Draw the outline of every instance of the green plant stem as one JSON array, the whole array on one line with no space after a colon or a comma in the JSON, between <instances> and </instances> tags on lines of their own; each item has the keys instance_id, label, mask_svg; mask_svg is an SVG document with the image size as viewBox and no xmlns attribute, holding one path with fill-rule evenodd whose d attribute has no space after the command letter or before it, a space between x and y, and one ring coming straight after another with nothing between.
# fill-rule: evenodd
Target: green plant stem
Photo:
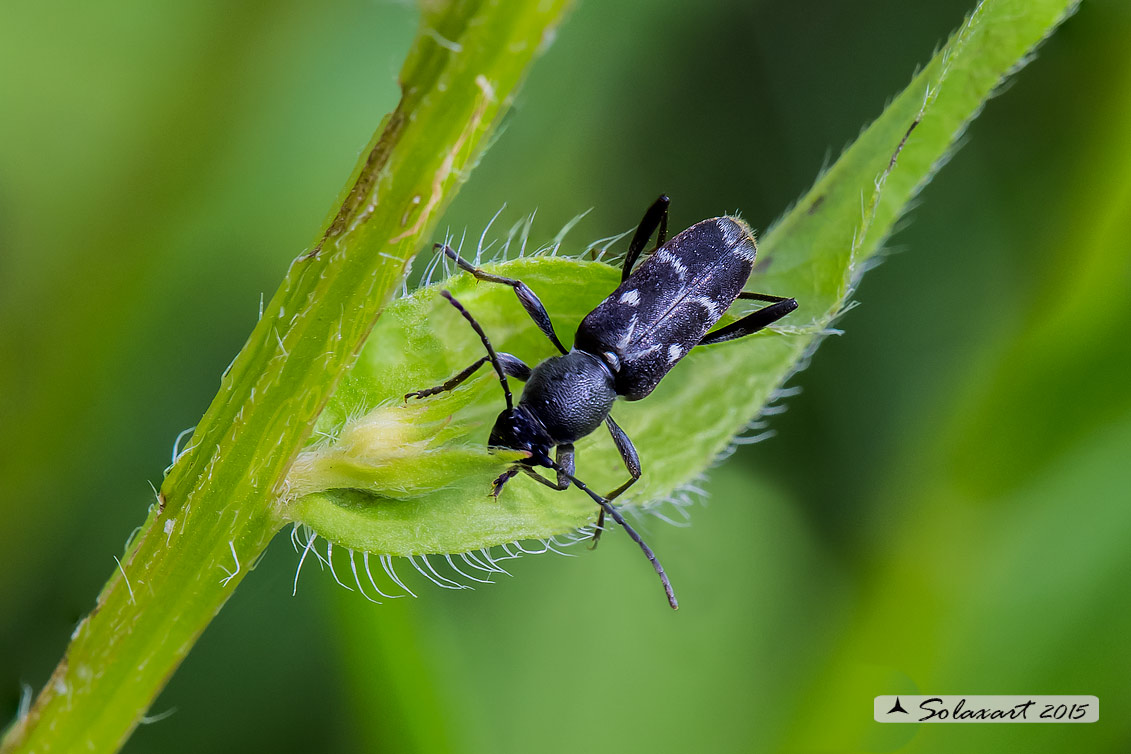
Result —
<instances>
[{"instance_id":1,"label":"green plant stem","mask_svg":"<svg viewBox=\"0 0 1131 754\"><path fill-rule=\"evenodd\" d=\"M402 100L382 125L343 194L341 204L313 249L295 260L248 341L223 378L220 391L196 429L189 446L165 480L146 521L102 591L96 605L73 634L71 646L29 712L6 733L0 752L113 751L120 747L193 644L256 561L283 522L276 505L285 492L284 477L317 418L446 205L480 155L526 68L565 12L566 0L537 3L472 1L426 5L419 33L401 73Z\"/></svg>"}]
</instances>

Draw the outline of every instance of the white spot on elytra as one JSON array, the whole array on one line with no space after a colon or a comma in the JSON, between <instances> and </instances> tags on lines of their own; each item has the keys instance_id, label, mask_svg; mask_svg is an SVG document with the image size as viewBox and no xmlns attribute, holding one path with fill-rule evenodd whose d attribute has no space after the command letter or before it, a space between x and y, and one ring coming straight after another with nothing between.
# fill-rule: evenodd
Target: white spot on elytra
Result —
<instances>
[{"instance_id":1,"label":"white spot on elytra","mask_svg":"<svg viewBox=\"0 0 1131 754\"><path fill-rule=\"evenodd\" d=\"M666 247L662 247L653 257L657 262L670 266L679 279L683 282L687 277L687 269L678 256Z\"/></svg>"},{"instance_id":2,"label":"white spot on elytra","mask_svg":"<svg viewBox=\"0 0 1131 754\"><path fill-rule=\"evenodd\" d=\"M669 346L668 353L668 364L674 363L680 359L683 354L683 349L678 345L673 344Z\"/></svg>"},{"instance_id":3,"label":"white spot on elytra","mask_svg":"<svg viewBox=\"0 0 1131 754\"><path fill-rule=\"evenodd\" d=\"M646 348L632 352L624 357L626 362L634 363L642 360L646 357L658 350L661 346L657 343Z\"/></svg>"},{"instance_id":4,"label":"white spot on elytra","mask_svg":"<svg viewBox=\"0 0 1131 754\"><path fill-rule=\"evenodd\" d=\"M638 324L638 315L634 314L630 320L628 326L622 332L617 342L618 349L623 352L631 342L636 328Z\"/></svg>"},{"instance_id":5,"label":"white spot on elytra","mask_svg":"<svg viewBox=\"0 0 1131 754\"><path fill-rule=\"evenodd\" d=\"M619 297L618 302L630 306L638 306L640 299L639 293L636 289L626 291Z\"/></svg>"},{"instance_id":6,"label":"white spot on elytra","mask_svg":"<svg viewBox=\"0 0 1131 754\"><path fill-rule=\"evenodd\" d=\"M718 303L709 297L699 296L688 298L688 303L692 303L697 304L702 307L713 321L717 321L722 314Z\"/></svg>"},{"instance_id":7,"label":"white spot on elytra","mask_svg":"<svg viewBox=\"0 0 1131 754\"><path fill-rule=\"evenodd\" d=\"M725 243L735 255L752 263L756 254L756 249L752 232L742 223L728 217L724 217L716 219L716 224L723 236Z\"/></svg>"},{"instance_id":8,"label":"white spot on elytra","mask_svg":"<svg viewBox=\"0 0 1131 754\"><path fill-rule=\"evenodd\" d=\"M671 263L673 269L681 281L686 280L688 273L687 267L677 258L673 256Z\"/></svg>"}]
</instances>

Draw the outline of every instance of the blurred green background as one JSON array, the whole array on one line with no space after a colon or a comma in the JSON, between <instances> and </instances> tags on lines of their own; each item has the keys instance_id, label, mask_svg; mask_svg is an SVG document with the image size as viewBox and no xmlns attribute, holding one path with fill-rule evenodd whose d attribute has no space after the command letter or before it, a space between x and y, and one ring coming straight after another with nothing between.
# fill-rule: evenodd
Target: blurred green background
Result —
<instances>
[{"instance_id":1,"label":"blurred green background","mask_svg":"<svg viewBox=\"0 0 1131 754\"><path fill-rule=\"evenodd\" d=\"M686 530L646 518L643 528L678 586L683 609L670 615L640 554L624 536L609 536L598 552L507 561L515 578L472 592L422 587L421 597L373 606L308 566L296 598L290 592L297 557L282 537L212 625L152 709L174 714L138 729L125 751L917 751L1126 751L1130 744L1131 604L1123 593L1131 573L1131 338L1131 7L1121 0L1087 2L981 117L890 244L890 259L866 276L855 308L792 385L805 388L772 423L776 438L741 450L713 474ZM40 688L145 512L179 431L196 423L290 260L309 243L378 121L396 102L395 76L416 27L411 3L212 2L169 4L116 0L98 5L3 4L0 25L0 507L8 540L0 550L0 720L16 715L23 684ZM596 2L581 2L529 79L504 129L442 223L475 236L502 204L505 226L537 208L534 237L548 239L573 215L594 209L570 235L578 245L631 227L658 192L672 195L674 227L737 209L756 227L766 228L906 82L970 9L969 0L772 3ZM1102 721L1090 726L881 726L870 721L873 695L912 693L1098 694Z\"/></svg>"}]
</instances>

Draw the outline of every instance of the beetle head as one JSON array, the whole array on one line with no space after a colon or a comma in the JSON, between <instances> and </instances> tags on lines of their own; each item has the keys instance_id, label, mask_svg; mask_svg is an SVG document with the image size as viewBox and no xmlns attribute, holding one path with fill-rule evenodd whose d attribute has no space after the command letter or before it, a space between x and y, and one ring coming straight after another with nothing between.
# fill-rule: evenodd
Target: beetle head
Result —
<instances>
[{"instance_id":1,"label":"beetle head","mask_svg":"<svg viewBox=\"0 0 1131 754\"><path fill-rule=\"evenodd\" d=\"M553 443L542 424L527 412L521 405L501 412L491 432L488 443L489 450L506 449L530 453L530 457L520 462L526 465L551 467L550 454Z\"/></svg>"}]
</instances>

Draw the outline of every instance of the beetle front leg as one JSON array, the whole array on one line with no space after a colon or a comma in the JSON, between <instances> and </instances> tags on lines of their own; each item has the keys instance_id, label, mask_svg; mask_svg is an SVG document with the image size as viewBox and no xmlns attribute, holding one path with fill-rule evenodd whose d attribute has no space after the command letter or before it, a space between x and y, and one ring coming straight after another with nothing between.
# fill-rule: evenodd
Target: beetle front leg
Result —
<instances>
[{"instance_id":1,"label":"beetle front leg","mask_svg":"<svg viewBox=\"0 0 1131 754\"><path fill-rule=\"evenodd\" d=\"M555 454L555 459L559 467L556 478L556 483L545 478L531 467L527 466L519 466L520 469L539 482L546 486L559 491L567 489L570 485L569 475L572 475L575 469L575 450L572 444L558 445Z\"/></svg>"},{"instance_id":2,"label":"beetle front leg","mask_svg":"<svg viewBox=\"0 0 1131 754\"><path fill-rule=\"evenodd\" d=\"M516 465L509 468L501 474L493 481L492 488L490 495L497 500L501 492L504 485L519 472L520 467Z\"/></svg>"},{"instance_id":3,"label":"beetle front leg","mask_svg":"<svg viewBox=\"0 0 1131 754\"><path fill-rule=\"evenodd\" d=\"M507 285L513 288L520 303L534 322L562 354L568 353L557 336L548 313L541 301L527 285L520 280L494 275L476 267L462 258L457 251L446 245L436 244L435 248L441 248L446 255L455 261L460 268L469 273L479 280Z\"/></svg>"},{"instance_id":4,"label":"beetle front leg","mask_svg":"<svg viewBox=\"0 0 1131 754\"><path fill-rule=\"evenodd\" d=\"M616 498L634 484L642 475L642 469L637 451L629 438L610 416L605 419L614 442L631 477L628 481L606 496L606 500L610 501ZM591 539L591 550L598 544L604 525L605 511L603 507L600 512L597 524Z\"/></svg>"}]
</instances>

